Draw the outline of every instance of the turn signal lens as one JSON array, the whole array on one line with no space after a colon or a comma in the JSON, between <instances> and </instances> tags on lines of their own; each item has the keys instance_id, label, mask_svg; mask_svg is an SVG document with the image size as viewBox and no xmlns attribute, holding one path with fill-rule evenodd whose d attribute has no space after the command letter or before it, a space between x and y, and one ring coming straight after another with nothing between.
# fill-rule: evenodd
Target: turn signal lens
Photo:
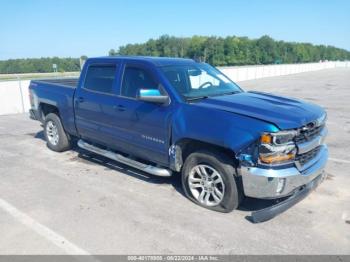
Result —
<instances>
[{"instance_id":1,"label":"turn signal lens","mask_svg":"<svg viewBox=\"0 0 350 262\"><path fill-rule=\"evenodd\" d=\"M272 136L269 134L262 134L260 139L261 143L266 144L271 144L272 140Z\"/></svg>"},{"instance_id":2,"label":"turn signal lens","mask_svg":"<svg viewBox=\"0 0 350 262\"><path fill-rule=\"evenodd\" d=\"M280 155L272 155L268 156L260 155L260 158L261 162L268 164L284 162L290 160L294 159L295 155L294 153L288 153L290 154Z\"/></svg>"}]
</instances>

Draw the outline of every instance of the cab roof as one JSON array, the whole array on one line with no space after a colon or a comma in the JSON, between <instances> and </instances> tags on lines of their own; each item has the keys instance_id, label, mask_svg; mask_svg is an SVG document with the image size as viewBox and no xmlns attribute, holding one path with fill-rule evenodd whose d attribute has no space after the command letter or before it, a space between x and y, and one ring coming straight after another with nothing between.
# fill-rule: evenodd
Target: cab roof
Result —
<instances>
[{"instance_id":1,"label":"cab roof","mask_svg":"<svg viewBox=\"0 0 350 262\"><path fill-rule=\"evenodd\" d=\"M90 61L107 60L114 60L118 61L123 60L123 61L144 62L153 64L155 66L159 67L173 65L181 65L197 63L192 59L182 58L160 57L144 56L143 56L106 56L108 57L103 57L91 58L87 59Z\"/></svg>"}]
</instances>

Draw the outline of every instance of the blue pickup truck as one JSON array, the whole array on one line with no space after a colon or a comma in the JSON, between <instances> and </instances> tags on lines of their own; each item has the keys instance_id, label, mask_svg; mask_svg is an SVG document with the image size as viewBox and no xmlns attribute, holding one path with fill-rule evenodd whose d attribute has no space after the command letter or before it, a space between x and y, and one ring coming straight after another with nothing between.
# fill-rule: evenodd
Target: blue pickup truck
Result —
<instances>
[{"instance_id":1,"label":"blue pickup truck","mask_svg":"<svg viewBox=\"0 0 350 262\"><path fill-rule=\"evenodd\" d=\"M263 199L279 199L275 205L253 212L251 221L258 222L267 220L282 212L302 199L325 178L324 168L328 157L328 151L324 141L327 131L325 124L327 114L321 107L295 99L258 92L246 92L217 69L207 64L188 59L148 57L116 57L89 58L85 64L79 79L54 79L31 81L30 88L31 118L42 122L48 148L60 152L70 149L73 140L83 149L123 163L153 175L168 177L174 175L181 176L183 191L188 198L199 205L212 210L223 212L229 212L237 208L245 196Z\"/></svg>"}]
</instances>

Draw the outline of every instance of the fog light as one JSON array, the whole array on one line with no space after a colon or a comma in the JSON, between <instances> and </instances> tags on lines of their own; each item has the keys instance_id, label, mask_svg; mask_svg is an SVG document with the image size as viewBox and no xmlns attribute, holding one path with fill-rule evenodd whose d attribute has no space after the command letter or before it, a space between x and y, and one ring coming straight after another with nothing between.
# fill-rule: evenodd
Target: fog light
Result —
<instances>
[{"instance_id":1,"label":"fog light","mask_svg":"<svg viewBox=\"0 0 350 262\"><path fill-rule=\"evenodd\" d=\"M283 190L285 186L286 182L286 178L279 178L278 181L276 192L277 193L281 193Z\"/></svg>"}]
</instances>

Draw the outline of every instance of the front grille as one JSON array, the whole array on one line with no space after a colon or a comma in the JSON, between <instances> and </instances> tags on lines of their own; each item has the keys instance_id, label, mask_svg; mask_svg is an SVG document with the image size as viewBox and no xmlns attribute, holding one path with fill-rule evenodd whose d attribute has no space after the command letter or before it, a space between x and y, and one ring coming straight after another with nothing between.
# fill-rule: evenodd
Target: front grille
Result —
<instances>
[{"instance_id":1,"label":"front grille","mask_svg":"<svg viewBox=\"0 0 350 262\"><path fill-rule=\"evenodd\" d=\"M321 146L319 146L303 154L297 155L295 159L295 161L299 163L302 167L304 165L317 156L321 149Z\"/></svg>"},{"instance_id":2,"label":"front grille","mask_svg":"<svg viewBox=\"0 0 350 262\"><path fill-rule=\"evenodd\" d=\"M323 124L324 125L317 126L312 123L309 124L305 126L306 127L301 128L299 134L296 136L295 141L298 144L310 141L319 135L320 135L321 132L325 125Z\"/></svg>"}]
</instances>

